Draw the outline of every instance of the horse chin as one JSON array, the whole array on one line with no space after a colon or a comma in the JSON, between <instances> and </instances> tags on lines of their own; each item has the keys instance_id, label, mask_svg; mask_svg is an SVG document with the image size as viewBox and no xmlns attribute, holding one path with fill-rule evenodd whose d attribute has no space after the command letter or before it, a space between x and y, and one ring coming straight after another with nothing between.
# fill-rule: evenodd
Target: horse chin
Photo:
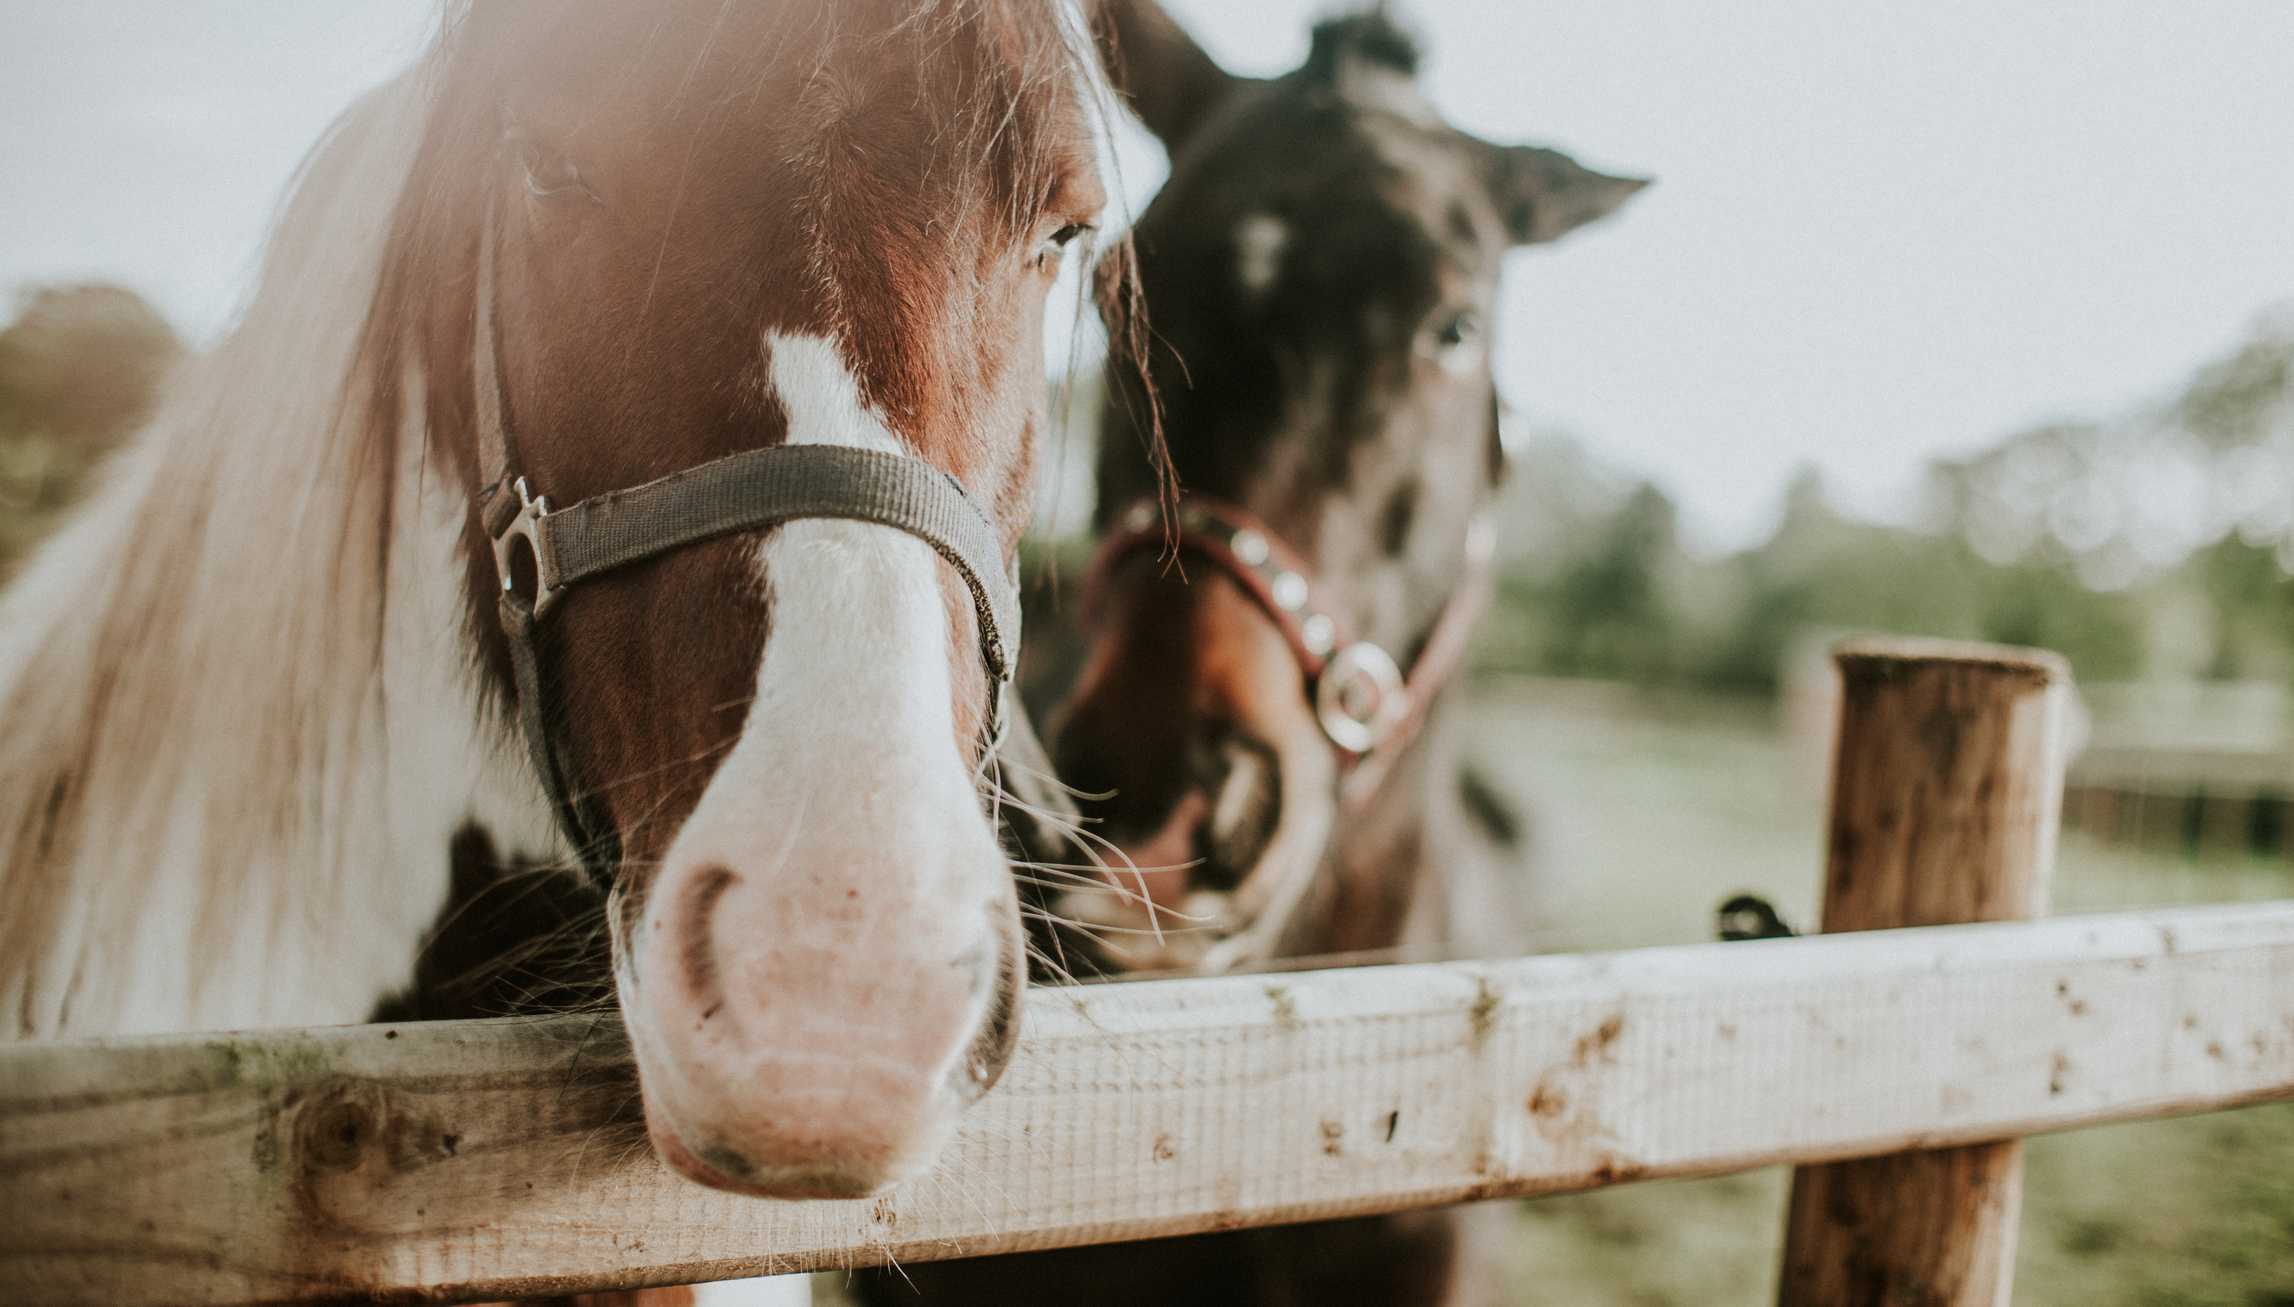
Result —
<instances>
[{"instance_id":1,"label":"horse chin","mask_svg":"<svg viewBox=\"0 0 2294 1307\"><path fill-rule=\"evenodd\" d=\"M670 1169L696 1184L742 1196L782 1200L870 1198L924 1172L953 1132L953 1112L942 1135L891 1167L833 1162L768 1166L756 1164L739 1150L723 1144L687 1145L677 1125L648 1103L646 1110L647 1135L656 1153Z\"/></svg>"},{"instance_id":2,"label":"horse chin","mask_svg":"<svg viewBox=\"0 0 2294 1307\"><path fill-rule=\"evenodd\" d=\"M772 1177L760 1177L736 1154L728 1155L713 1147L708 1150L723 1166L705 1160L685 1145L674 1127L649 1108L646 1119L649 1141L663 1162L684 1178L704 1186L749 1197L785 1199L866 1197L871 1191L853 1186L851 1178L827 1167L804 1170L788 1169Z\"/></svg>"}]
</instances>

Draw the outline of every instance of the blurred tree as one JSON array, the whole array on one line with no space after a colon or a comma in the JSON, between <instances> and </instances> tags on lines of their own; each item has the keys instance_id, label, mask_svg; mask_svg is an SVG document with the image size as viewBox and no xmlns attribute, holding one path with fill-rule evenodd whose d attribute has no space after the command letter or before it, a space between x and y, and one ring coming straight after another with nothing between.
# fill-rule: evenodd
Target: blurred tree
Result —
<instances>
[{"instance_id":1,"label":"blurred tree","mask_svg":"<svg viewBox=\"0 0 2294 1307\"><path fill-rule=\"evenodd\" d=\"M2195 589L2208 600L2213 616L2212 657L2205 674L2218 679L2294 679L2294 580L2282 564L2280 547L2267 540L2256 544L2234 533L2195 554L2186 570Z\"/></svg>"},{"instance_id":2,"label":"blurred tree","mask_svg":"<svg viewBox=\"0 0 2294 1307\"><path fill-rule=\"evenodd\" d=\"M161 380L180 352L176 338L163 319L136 293L113 285L42 286L28 294L14 322L0 333L0 430L21 433L34 432L64 440L108 443L131 431L148 411Z\"/></svg>"},{"instance_id":3,"label":"blurred tree","mask_svg":"<svg viewBox=\"0 0 2294 1307\"><path fill-rule=\"evenodd\" d=\"M2184 427L2208 445L2219 449L2261 445L2288 435L2288 419L2294 416L2294 314L2265 319L2249 340L2223 359L2200 369L2173 408Z\"/></svg>"},{"instance_id":4,"label":"blurred tree","mask_svg":"<svg viewBox=\"0 0 2294 1307\"><path fill-rule=\"evenodd\" d=\"M1643 481L1602 528L1593 549L1558 575L1550 587L1544 631L1545 661L1552 670L1565 675L1621 677L1636 680L1664 680L1674 671L1677 624L1667 580L1679 559L1677 508L1656 486Z\"/></svg>"},{"instance_id":5,"label":"blurred tree","mask_svg":"<svg viewBox=\"0 0 2294 1307\"><path fill-rule=\"evenodd\" d=\"M42 537L83 489L94 464L138 426L151 409L165 375L182 353L177 338L151 307L131 291L108 285L40 287L26 297L15 320L0 333L0 578Z\"/></svg>"}]
</instances>

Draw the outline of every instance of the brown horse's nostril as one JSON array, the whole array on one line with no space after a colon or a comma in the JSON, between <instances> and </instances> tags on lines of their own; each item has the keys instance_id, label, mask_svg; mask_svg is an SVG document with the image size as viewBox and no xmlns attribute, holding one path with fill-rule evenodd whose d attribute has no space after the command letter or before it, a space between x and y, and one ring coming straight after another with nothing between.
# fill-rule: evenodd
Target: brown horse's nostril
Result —
<instances>
[{"instance_id":1,"label":"brown horse's nostril","mask_svg":"<svg viewBox=\"0 0 2294 1307\"><path fill-rule=\"evenodd\" d=\"M728 867L714 865L700 870L684 885L676 911L680 921L676 934L679 944L679 969L689 990L713 1015L719 983L718 967L709 922L719 900L739 879Z\"/></svg>"},{"instance_id":2,"label":"brown horse's nostril","mask_svg":"<svg viewBox=\"0 0 2294 1307\"><path fill-rule=\"evenodd\" d=\"M1117 777L1105 797L1085 803L1086 815L1100 822L1103 833L1158 884L1148 890L1155 899L1175 908L1191 890L1231 891L1250 875L1271 842L1280 816L1280 768L1273 748L1223 723L1196 730L1176 758L1139 750L1114 755L1134 764L1131 774L1150 768L1161 773L1160 784L1145 779L1128 787ZM1128 875L1117 877L1128 888L1134 888Z\"/></svg>"},{"instance_id":3,"label":"brown horse's nostril","mask_svg":"<svg viewBox=\"0 0 2294 1307\"><path fill-rule=\"evenodd\" d=\"M1219 905L1197 901L1196 895L1225 896L1251 879L1274 846L1282 807L1281 742L1300 737L1313 723L1290 646L1265 612L1232 578L1215 572L1196 584L1135 577L1096 642L1076 690L1060 715L1055 754L1062 779L1086 792L1082 813L1122 856L1106 878L1129 898L1121 909L1102 904L1100 910L1129 929L1150 915L1158 925L1204 923L1219 917Z\"/></svg>"},{"instance_id":4,"label":"brown horse's nostril","mask_svg":"<svg viewBox=\"0 0 2294 1307\"><path fill-rule=\"evenodd\" d=\"M1213 763L1198 783L1210 797L1207 817L1197 841L1202 861L1194 881L1203 888L1228 891L1249 875L1271 841L1280 816L1279 761L1271 748L1253 739L1229 733L1212 747Z\"/></svg>"},{"instance_id":5,"label":"brown horse's nostril","mask_svg":"<svg viewBox=\"0 0 2294 1307\"><path fill-rule=\"evenodd\" d=\"M977 958L980 985L993 987L983 1025L965 1057L952 1074L952 1087L958 1100L969 1104L994 1085L1008 1065L1018 1041L1021 1001L1026 980L1023 937L1015 920L998 932L994 955ZM990 912L1011 919L1011 910L998 903Z\"/></svg>"}]
</instances>

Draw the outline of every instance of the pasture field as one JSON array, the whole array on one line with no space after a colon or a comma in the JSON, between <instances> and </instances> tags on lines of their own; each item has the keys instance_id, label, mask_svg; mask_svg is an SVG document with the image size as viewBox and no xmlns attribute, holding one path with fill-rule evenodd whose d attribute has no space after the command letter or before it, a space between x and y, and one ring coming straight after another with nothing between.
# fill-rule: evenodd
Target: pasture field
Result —
<instances>
[{"instance_id":1,"label":"pasture field","mask_svg":"<svg viewBox=\"0 0 2294 1307\"><path fill-rule=\"evenodd\" d=\"M1541 951L1680 943L1709 937L1714 905L1740 889L1765 895L1796 926L1810 923L1820 874L1822 751L1785 738L1774 707L1652 695L1609 686L1490 679L1475 686L1476 711L1460 714L1472 753L1503 788L1526 799L1534 840L1530 855ZM2015 1291L2020 1307L2199 1304L2229 1307L2294 1305L2294 1102L2177 1120L2124 1124L2032 1140ZM1595 1307L1733 1307L1772 1303L1788 1175L1775 1169L1712 1180L1651 1183L1518 1204L1508 1253L1514 1302ZM2058 912L2294 896L2294 864L2241 858L2194 862L2171 852L2112 848L2067 832L2060 853L2053 897Z\"/></svg>"}]
</instances>

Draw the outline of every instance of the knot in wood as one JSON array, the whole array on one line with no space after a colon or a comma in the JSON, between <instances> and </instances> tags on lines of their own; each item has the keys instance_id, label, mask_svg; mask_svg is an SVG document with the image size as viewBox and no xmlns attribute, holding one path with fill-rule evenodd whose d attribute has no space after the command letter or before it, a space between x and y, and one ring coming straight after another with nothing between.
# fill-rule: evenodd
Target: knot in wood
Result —
<instances>
[{"instance_id":1,"label":"knot in wood","mask_svg":"<svg viewBox=\"0 0 2294 1307\"><path fill-rule=\"evenodd\" d=\"M293 1136L302 1166L311 1171L340 1172L356 1169L383 1137L388 1106L379 1087L345 1080L323 1086L302 1100L296 1110Z\"/></svg>"}]
</instances>

